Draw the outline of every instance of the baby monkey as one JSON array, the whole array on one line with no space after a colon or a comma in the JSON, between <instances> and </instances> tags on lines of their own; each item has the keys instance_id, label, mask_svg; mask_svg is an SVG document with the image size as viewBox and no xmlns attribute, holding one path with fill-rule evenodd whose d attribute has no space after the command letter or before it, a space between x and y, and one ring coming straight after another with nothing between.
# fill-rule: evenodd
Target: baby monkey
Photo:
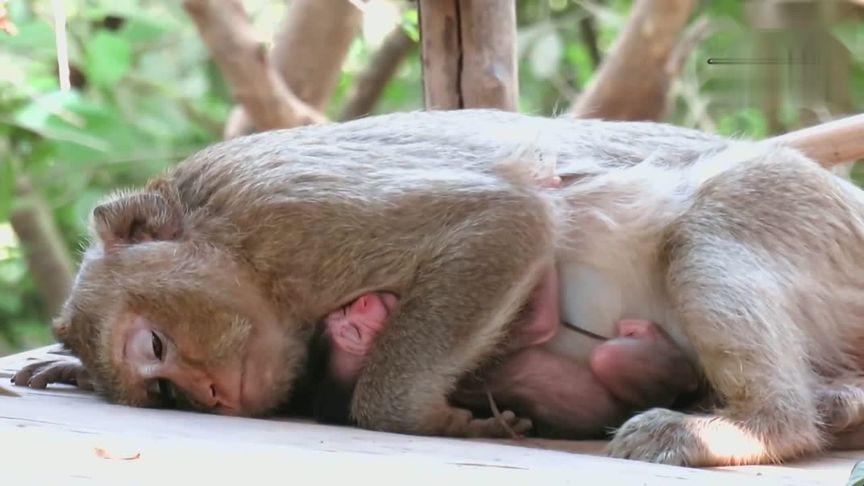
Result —
<instances>
[{"instance_id":1,"label":"baby monkey","mask_svg":"<svg viewBox=\"0 0 864 486\"><path fill-rule=\"evenodd\" d=\"M697 372L684 354L659 327L644 319L623 319L616 324L617 335L610 339L588 336L594 347L586 364L548 350L544 345L562 330L558 309L557 274L553 268L547 273L527 304L525 316L512 327L507 348L501 357L481 374L464 378L450 400L479 412L487 403L487 391L505 408L533 420L536 434L544 436L589 438L601 437L612 427L618 426L636 411L650 407L672 405L680 395L695 391L697 387ZM335 423L351 423L348 411L351 391L377 337L398 305L398 296L387 292L369 292L326 316L323 321L322 344L328 348L325 378L318 386L314 400L314 413L319 420ZM516 433L528 432L531 422L518 420L513 428ZM512 421L511 412L505 411L505 420Z\"/></svg>"}]
</instances>

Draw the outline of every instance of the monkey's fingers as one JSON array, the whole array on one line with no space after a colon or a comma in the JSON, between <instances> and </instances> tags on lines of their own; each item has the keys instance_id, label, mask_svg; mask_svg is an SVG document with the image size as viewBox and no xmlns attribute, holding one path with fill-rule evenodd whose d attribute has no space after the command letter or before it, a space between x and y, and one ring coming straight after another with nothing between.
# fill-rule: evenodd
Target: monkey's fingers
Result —
<instances>
[{"instance_id":1,"label":"monkey's fingers","mask_svg":"<svg viewBox=\"0 0 864 486\"><path fill-rule=\"evenodd\" d=\"M34 389L43 389L52 383L62 383L74 385L86 390L93 389L89 374L81 363L77 362L60 360L58 361L46 361L33 363L26 366L12 377L12 382L18 386L27 386Z\"/></svg>"},{"instance_id":2,"label":"monkey's fingers","mask_svg":"<svg viewBox=\"0 0 864 486\"><path fill-rule=\"evenodd\" d=\"M514 412L507 410L494 417L482 419L473 418L466 424L465 433L465 437L486 438L513 438L514 432L517 436L521 436L529 432L533 427L533 422L529 419L517 417Z\"/></svg>"},{"instance_id":3,"label":"monkey's fingers","mask_svg":"<svg viewBox=\"0 0 864 486\"><path fill-rule=\"evenodd\" d=\"M512 429L508 424L502 413L501 413L493 396L487 387L486 394L490 408L494 417L498 420L499 424L508 432L512 439L516 439L521 438L521 435Z\"/></svg>"},{"instance_id":4,"label":"monkey's fingers","mask_svg":"<svg viewBox=\"0 0 864 486\"><path fill-rule=\"evenodd\" d=\"M35 385L42 389L50 383L61 383L74 385L83 389L92 389L89 374L81 363L69 361L57 361L50 366L39 370L31 379L31 387Z\"/></svg>"},{"instance_id":5,"label":"monkey's fingers","mask_svg":"<svg viewBox=\"0 0 864 486\"><path fill-rule=\"evenodd\" d=\"M11 382L15 385L25 387L30 385L31 378L40 370L51 365L57 361L55 360L49 360L47 361L38 361L27 365L13 375Z\"/></svg>"}]
</instances>

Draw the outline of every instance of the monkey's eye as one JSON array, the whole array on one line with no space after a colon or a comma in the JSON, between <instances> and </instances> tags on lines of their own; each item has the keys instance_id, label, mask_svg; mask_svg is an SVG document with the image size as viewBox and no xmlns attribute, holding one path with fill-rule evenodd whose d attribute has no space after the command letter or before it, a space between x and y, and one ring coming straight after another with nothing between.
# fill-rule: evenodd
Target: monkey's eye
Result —
<instances>
[{"instance_id":1,"label":"monkey's eye","mask_svg":"<svg viewBox=\"0 0 864 486\"><path fill-rule=\"evenodd\" d=\"M160 362L163 358L163 344L162 340L155 332L151 331L152 339L152 347L154 355Z\"/></svg>"}]
</instances>

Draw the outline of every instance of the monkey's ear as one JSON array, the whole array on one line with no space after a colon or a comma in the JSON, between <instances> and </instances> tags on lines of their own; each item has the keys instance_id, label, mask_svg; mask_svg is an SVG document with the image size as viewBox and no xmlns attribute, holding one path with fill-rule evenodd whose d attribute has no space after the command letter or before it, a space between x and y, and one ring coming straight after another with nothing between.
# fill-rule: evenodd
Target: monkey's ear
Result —
<instances>
[{"instance_id":1,"label":"monkey's ear","mask_svg":"<svg viewBox=\"0 0 864 486\"><path fill-rule=\"evenodd\" d=\"M183 231L183 212L176 198L166 191L164 185L151 184L150 191L122 196L96 207L93 212L93 225L95 233L103 243L106 251L113 249L120 245L126 245L155 240L171 240L179 238Z\"/></svg>"}]
</instances>

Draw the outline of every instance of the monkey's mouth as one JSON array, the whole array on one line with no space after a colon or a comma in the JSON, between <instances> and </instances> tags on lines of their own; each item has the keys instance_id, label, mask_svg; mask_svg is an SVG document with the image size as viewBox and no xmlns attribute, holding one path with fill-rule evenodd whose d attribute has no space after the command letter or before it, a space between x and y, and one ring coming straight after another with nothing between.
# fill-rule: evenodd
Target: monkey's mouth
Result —
<instances>
[{"instance_id":1,"label":"monkey's mouth","mask_svg":"<svg viewBox=\"0 0 864 486\"><path fill-rule=\"evenodd\" d=\"M245 393L245 379L247 364L247 359L242 359L239 365L240 369L234 389L235 394L232 400L223 401L219 400L213 409L216 413L223 415L236 416L247 415Z\"/></svg>"},{"instance_id":2,"label":"monkey's mouth","mask_svg":"<svg viewBox=\"0 0 864 486\"><path fill-rule=\"evenodd\" d=\"M252 357L247 354L237 364L239 371L236 377L236 381L233 387L234 394L233 399L227 403L223 402L217 404L216 412L220 414L235 416L252 416L259 413L256 399L254 393L250 394L255 388L256 384L254 378L251 383L247 383L247 374L250 373L253 378L256 374L255 364Z\"/></svg>"}]
</instances>

